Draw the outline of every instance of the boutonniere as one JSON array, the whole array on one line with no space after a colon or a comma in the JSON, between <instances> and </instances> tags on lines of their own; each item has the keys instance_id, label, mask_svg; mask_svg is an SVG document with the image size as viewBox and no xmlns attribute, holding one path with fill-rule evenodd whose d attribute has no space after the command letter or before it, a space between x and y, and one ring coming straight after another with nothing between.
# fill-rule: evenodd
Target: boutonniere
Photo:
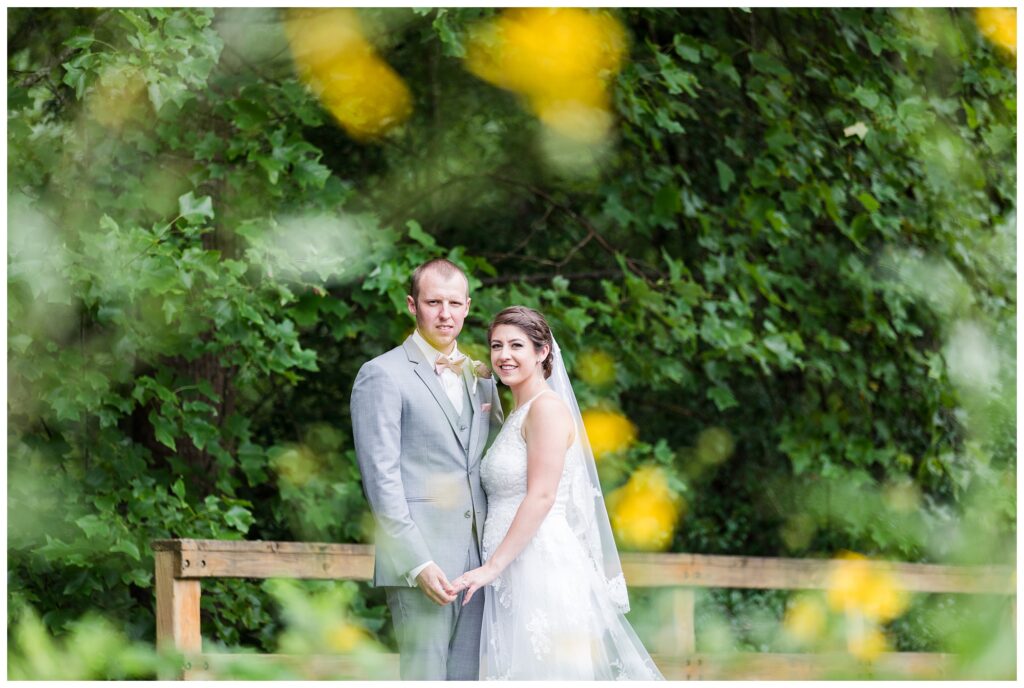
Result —
<instances>
[{"instance_id":1,"label":"boutonniere","mask_svg":"<svg viewBox=\"0 0 1024 688\"><path fill-rule=\"evenodd\" d=\"M492 372L487 365L480 361L470 359L470 366L473 376L473 387L472 394L476 393L478 379L481 378L490 379L492 376Z\"/></svg>"}]
</instances>

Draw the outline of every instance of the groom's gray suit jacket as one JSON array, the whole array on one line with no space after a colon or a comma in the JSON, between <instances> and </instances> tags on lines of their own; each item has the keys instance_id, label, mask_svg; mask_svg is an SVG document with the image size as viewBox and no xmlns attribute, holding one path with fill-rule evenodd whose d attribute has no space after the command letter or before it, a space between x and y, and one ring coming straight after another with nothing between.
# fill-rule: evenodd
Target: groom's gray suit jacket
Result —
<instances>
[{"instance_id":1,"label":"groom's gray suit jacket","mask_svg":"<svg viewBox=\"0 0 1024 688\"><path fill-rule=\"evenodd\" d=\"M433 560L450 580L464 572L470 546L481 548L482 528L486 514L486 499L480 481L480 461L489 437L500 428L503 418L495 381L478 377L475 392L470 364L464 367L465 396L463 414L457 414L433 368L411 337L400 346L362 365L350 396L355 449L365 492L376 521L374 586L407 586L406 573L428 560ZM474 522L477 541L473 542Z\"/></svg>"}]
</instances>

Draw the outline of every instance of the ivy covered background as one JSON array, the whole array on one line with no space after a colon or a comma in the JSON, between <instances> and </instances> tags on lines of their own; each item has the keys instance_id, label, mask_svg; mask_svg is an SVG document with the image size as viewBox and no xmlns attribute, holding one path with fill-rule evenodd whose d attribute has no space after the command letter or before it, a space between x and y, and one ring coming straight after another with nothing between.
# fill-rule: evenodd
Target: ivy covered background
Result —
<instances>
[{"instance_id":1,"label":"ivy covered background","mask_svg":"<svg viewBox=\"0 0 1024 688\"><path fill-rule=\"evenodd\" d=\"M601 476L609 494L627 485L671 495L671 515L620 515L625 545L679 552L814 558L852 550L874 558L955 563L1013 563L1016 537L1016 105L1015 44L975 10L636 9L514 19L493 9L360 10L325 17L272 9L8 9L8 625L38 616L47 634L63 637L92 611L131 641L154 641L152 539L171 537L366 542L370 530L352 447L347 399L361 363L399 343L414 326L403 305L411 269L432 256L447 256L470 274L472 307L459 345L484 360L486 323L506 304L529 304L549 316L601 452ZM272 587L242 580L204 584L203 627L207 642L273 651L286 622ZM746 620L753 609L784 613L785 595L718 591L700 600L698 623L723 622L731 647L761 647ZM894 648L940 651L956 642L915 609L886 629ZM372 639L394 646L382 593L349 583L343 601ZM506 54L483 52L494 29L505 30ZM664 528L657 534L625 531L645 517ZM567 35L577 48L559 54L555 37ZM335 24L348 38L315 36Z\"/></svg>"}]
</instances>

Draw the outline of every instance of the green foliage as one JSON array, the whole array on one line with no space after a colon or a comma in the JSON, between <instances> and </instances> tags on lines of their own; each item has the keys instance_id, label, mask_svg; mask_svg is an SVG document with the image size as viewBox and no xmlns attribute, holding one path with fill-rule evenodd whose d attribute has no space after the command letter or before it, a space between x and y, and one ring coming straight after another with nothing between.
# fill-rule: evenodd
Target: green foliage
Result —
<instances>
[{"instance_id":1,"label":"green foliage","mask_svg":"<svg viewBox=\"0 0 1024 688\"><path fill-rule=\"evenodd\" d=\"M24 611L12 630L7 659L9 680L63 680L136 679L151 678L159 672L173 671L180 659L174 657L161 657L146 643L130 641L108 621L92 613L71 624L68 635L60 641L54 641L34 611L29 608Z\"/></svg>"},{"instance_id":2,"label":"green foliage","mask_svg":"<svg viewBox=\"0 0 1024 688\"><path fill-rule=\"evenodd\" d=\"M351 446L347 398L360 363L398 344L412 329L404 301L411 268L433 256L446 255L469 271L473 304L460 344L479 358L490 315L513 302L537 307L549 317L571 369L587 350L609 351L615 358L615 378L594 387L577 378L580 404L619 407L638 426L641 442L602 474L611 490L641 461L668 466L688 505L674 551L826 557L843 548L899 559L989 561L1011 556L1015 511L1015 73L978 33L968 12L939 10L623 10L619 14L631 37L630 57L613 85L618 138L590 150L561 143L512 98L469 76L461 64L467 27L491 10L365 11L377 47L412 90L415 114L392 138L370 145L349 139L294 74L277 10L148 9L48 10L22 8L9 11L8 104L9 595L12 611L32 604L52 632L65 632L89 608L118 619L130 637L153 639L151 539L170 537L366 541L365 508ZM204 630L217 642L272 650L281 623L264 587L222 580L203 599ZM701 432L724 427L735 447L721 463L701 461ZM390 638L379 594L363 592L355 611L382 640Z\"/></svg>"}]
</instances>

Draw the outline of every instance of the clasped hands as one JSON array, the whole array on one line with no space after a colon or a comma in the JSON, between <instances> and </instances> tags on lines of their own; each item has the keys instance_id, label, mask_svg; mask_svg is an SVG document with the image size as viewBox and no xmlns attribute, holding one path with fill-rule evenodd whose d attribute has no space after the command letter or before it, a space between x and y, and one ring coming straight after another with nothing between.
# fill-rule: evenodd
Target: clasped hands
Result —
<instances>
[{"instance_id":1,"label":"clasped hands","mask_svg":"<svg viewBox=\"0 0 1024 688\"><path fill-rule=\"evenodd\" d=\"M477 568L464 573L453 581L449 582L440 568L435 564L431 564L418 574L417 583L426 596L437 604L443 606L455 600L460 591L466 590L463 600L463 606L469 602L476 591L492 582L500 572L488 562Z\"/></svg>"}]
</instances>

